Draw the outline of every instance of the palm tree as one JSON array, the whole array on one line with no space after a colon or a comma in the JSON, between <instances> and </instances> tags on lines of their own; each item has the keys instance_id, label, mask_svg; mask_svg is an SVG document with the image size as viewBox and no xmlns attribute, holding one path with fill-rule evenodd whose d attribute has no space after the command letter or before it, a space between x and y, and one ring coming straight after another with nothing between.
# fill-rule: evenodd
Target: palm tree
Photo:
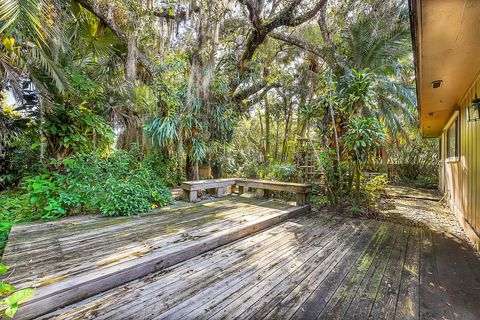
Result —
<instances>
[{"instance_id":1,"label":"palm tree","mask_svg":"<svg viewBox=\"0 0 480 320\"><path fill-rule=\"evenodd\" d=\"M342 35L339 50L343 52L342 57L348 67L343 78L344 85L372 91L370 93L358 92L359 97L367 97L372 99L364 104L366 108L361 110L365 116L373 116L381 120L390 133L394 136L404 133L405 126L401 125L406 121L413 125L416 119L416 101L413 83L411 56L412 53L408 17L404 7L395 6L373 17L367 14L361 15L348 26Z\"/></svg>"},{"instance_id":2,"label":"palm tree","mask_svg":"<svg viewBox=\"0 0 480 320\"><path fill-rule=\"evenodd\" d=\"M8 87L21 104L23 92L21 84L22 75L27 75L35 84L37 88L44 88L50 85L50 80L59 92L64 92L68 84L62 71L55 62L56 53L63 46L61 32L61 11L57 10L57 3L53 0L5 0L0 3L0 31L3 39L0 45L0 71L3 81L3 88Z\"/></svg>"}]
</instances>

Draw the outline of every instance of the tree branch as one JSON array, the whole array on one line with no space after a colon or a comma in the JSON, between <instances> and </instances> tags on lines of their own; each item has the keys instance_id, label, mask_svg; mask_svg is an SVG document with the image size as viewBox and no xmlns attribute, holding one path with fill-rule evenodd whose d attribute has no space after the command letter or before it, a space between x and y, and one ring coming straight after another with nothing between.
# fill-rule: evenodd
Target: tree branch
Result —
<instances>
[{"instance_id":1,"label":"tree branch","mask_svg":"<svg viewBox=\"0 0 480 320\"><path fill-rule=\"evenodd\" d=\"M319 48L308 42L299 39L292 36L283 34L277 32L273 32L269 34L269 36L275 39L280 40L297 47L305 50L324 59L325 54L325 50L323 50Z\"/></svg>"},{"instance_id":2,"label":"tree branch","mask_svg":"<svg viewBox=\"0 0 480 320\"><path fill-rule=\"evenodd\" d=\"M113 17L115 15L109 13L110 7L105 8L104 6L95 3L95 0L74 0L79 4L94 15L106 25L110 28L117 38L127 47L129 43L129 37L121 28L116 22ZM148 58L144 52L141 52L137 47L137 58L140 63L148 72L154 76L157 74L155 64Z\"/></svg>"},{"instance_id":3,"label":"tree branch","mask_svg":"<svg viewBox=\"0 0 480 320\"><path fill-rule=\"evenodd\" d=\"M280 87L280 84L276 83L274 83L268 84L265 80L258 83L252 85L239 91L232 95L231 100L231 101L235 103L239 103L257 93L263 89L262 94L263 95L267 93L270 90L274 88ZM245 111L240 106L239 110L241 111Z\"/></svg>"},{"instance_id":4,"label":"tree branch","mask_svg":"<svg viewBox=\"0 0 480 320\"><path fill-rule=\"evenodd\" d=\"M243 72L244 63L252 58L256 50L265 40L268 34L277 28L284 26L294 27L304 23L313 18L318 12L327 2L327 0L319 0L313 8L302 15L297 17L294 16L295 9L299 6L302 0L294 0L270 21L268 22L257 21L259 14L259 9L252 4L250 0L239 0L242 4L246 5L250 13L250 19L254 28L250 33L246 40L242 54L237 63L237 67Z\"/></svg>"}]
</instances>

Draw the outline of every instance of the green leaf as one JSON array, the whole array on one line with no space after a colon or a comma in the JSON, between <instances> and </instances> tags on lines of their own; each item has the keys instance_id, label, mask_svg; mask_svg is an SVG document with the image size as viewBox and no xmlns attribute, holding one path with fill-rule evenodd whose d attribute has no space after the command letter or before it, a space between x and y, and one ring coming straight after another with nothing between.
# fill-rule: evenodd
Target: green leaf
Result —
<instances>
[{"instance_id":1,"label":"green leaf","mask_svg":"<svg viewBox=\"0 0 480 320\"><path fill-rule=\"evenodd\" d=\"M18 308L19 303L27 299L32 296L35 292L35 288L25 288L27 289L20 290L12 294L8 297L1 301L0 304L6 305L7 307L5 314L9 317L13 318L13 317L16 312Z\"/></svg>"},{"instance_id":2,"label":"green leaf","mask_svg":"<svg viewBox=\"0 0 480 320\"><path fill-rule=\"evenodd\" d=\"M0 281L0 296L5 293L13 291L15 289L14 286L11 285L2 281L1 283Z\"/></svg>"},{"instance_id":3,"label":"green leaf","mask_svg":"<svg viewBox=\"0 0 480 320\"><path fill-rule=\"evenodd\" d=\"M5 274L9 269L9 267L4 264L0 263L0 275L3 274Z\"/></svg>"},{"instance_id":4,"label":"green leaf","mask_svg":"<svg viewBox=\"0 0 480 320\"><path fill-rule=\"evenodd\" d=\"M11 318L13 318L18 308L18 304L16 303L7 307L7 309L5 311L5 315Z\"/></svg>"}]
</instances>

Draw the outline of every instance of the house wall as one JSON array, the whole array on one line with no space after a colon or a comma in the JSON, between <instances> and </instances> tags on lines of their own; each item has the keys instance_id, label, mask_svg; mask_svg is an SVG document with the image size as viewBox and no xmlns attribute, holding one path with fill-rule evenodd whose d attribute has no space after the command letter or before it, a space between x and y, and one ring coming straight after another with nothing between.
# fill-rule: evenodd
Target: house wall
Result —
<instances>
[{"instance_id":1,"label":"house wall","mask_svg":"<svg viewBox=\"0 0 480 320\"><path fill-rule=\"evenodd\" d=\"M445 127L441 137L441 148L442 162L440 166L440 182L439 186L441 190L445 192L447 202L467 234L478 250L480 251L480 150L479 146L480 142L480 121L468 121L467 108L476 93L480 97L480 77L477 77L471 87L464 95L458 107L458 112L455 113ZM451 122L457 114L460 118L459 156L457 160L453 161L446 158L446 150L447 146L446 139L447 130Z\"/></svg>"}]
</instances>

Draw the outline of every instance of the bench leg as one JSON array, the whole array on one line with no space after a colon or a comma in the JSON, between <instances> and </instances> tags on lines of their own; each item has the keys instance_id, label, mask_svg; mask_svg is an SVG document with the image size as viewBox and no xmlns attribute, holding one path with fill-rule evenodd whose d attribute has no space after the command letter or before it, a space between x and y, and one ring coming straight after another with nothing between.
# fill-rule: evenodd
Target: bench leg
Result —
<instances>
[{"instance_id":1,"label":"bench leg","mask_svg":"<svg viewBox=\"0 0 480 320\"><path fill-rule=\"evenodd\" d=\"M238 194L240 195L244 194L247 190L247 188L243 186L238 186Z\"/></svg>"},{"instance_id":2,"label":"bench leg","mask_svg":"<svg viewBox=\"0 0 480 320\"><path fill-rule=\"evenodd\" d=\"M297 193L296 196L296 202L297 206L309 205L309 199L308 194L304 193Z\"/></svg>"},{"instance_id":3,"label":"bench leg","mask_svg":"<svg viewBox=\"0 0 480 320\"><path fill-rule=\"evenodd\" d=\"M195 189L194 191L190 190L183 190L183 197L185 201L191 202L195 202L197 199L197 192Z\"/></svg>"},{"instance_id":4,"label":"bench leg","mask_svg":"<svg viewBox=\"0 0 480 320\"><path fill-rule=\"evenodd\" d=\"M256 191L256 197L259 198L263 198L265 195L264 189L257 188Z\"/></svg>"},{"instance_id":5,"label":"bench leg","mask_svg":"<svg viewBox=\"0 0 480 320\"><path fill-rule=\"evenodd\" d=\"M209 195L215 197L223 197L225 194L225 188L223 187L216 187L218 188L214 188L208 189L208 191Z\"/></svg>"},{"instance_id":6,"label":"bench leg","mask_svg":"<svg viewBox=\"0 0 480 320\"><path fill-rule=\"evenodd\" d=\"M219 187L217 188L216 189L216 195L214 196L219 197L223 197L225 195L225 191L224 187Z\"/></svg>"}]
</instances>

